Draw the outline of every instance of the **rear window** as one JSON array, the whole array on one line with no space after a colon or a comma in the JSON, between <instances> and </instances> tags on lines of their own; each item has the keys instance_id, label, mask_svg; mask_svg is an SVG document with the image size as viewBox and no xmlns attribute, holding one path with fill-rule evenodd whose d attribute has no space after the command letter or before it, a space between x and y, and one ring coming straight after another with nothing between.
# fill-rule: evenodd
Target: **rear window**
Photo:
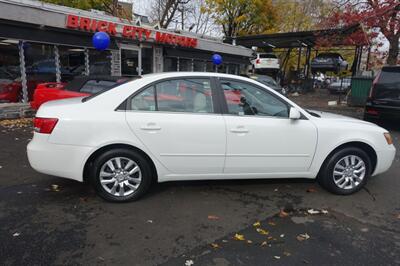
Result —
<instances>
[{"instance_id":1,"label":"rear window","mask_svg":"<svg viewBox=\"0 0 400 266\"><path fill-rule=\"evenodd\" d=\"M116 81L102 80L88 80L82 87L79 92L93 94L98 92L104 89L112 86L118 83Z\"/></svg>"},{"instance_id":2,"label":"rear window","mask_svg":"<svg viewBox=\"0 0 400 266\"><path fill-rule=\"evenodd\" d=\"M382 69L377 85L378 86L387 89L391 89L400 90L400 67L386 67Z\"/></svg>"},{"instance_id":3,"label":"rear window","mask_svg":"<svg viewBox=\"0 0 400 266\"><path fill-rule=\"evenodd\" d=\"M107 87L103 87L102 89L91 95L82 99L82 102L86 102L105 92L109 90L127 82L141 77L134 77L136 78L129 79L125 79L123 78L116 81L110 81L114 84ZM82 90L81 91L82 93Z\"/></svg>"},{"instance_id":4,"label":"rear window","mask_svg":"<svg viewBox=\"0 0 400 266\"><path fill-rule=\"evenodd\" d=\"M260 54L259 57L262 58L272 58L276 59L277 57L273 54Z\"/></svg>"}]
</instances>

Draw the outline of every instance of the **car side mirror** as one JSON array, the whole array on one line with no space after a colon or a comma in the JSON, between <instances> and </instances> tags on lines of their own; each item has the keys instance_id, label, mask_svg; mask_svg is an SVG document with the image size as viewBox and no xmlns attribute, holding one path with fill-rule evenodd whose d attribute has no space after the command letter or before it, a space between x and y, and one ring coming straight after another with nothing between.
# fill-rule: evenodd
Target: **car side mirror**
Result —
<instances>
[{"instance_id":1,"label":"car side mirror","mask_svg":"<svg viewBox=\"0 0 400 266\"><path fill-rule=\"evenodd\" d=\"M290 108L289 117L291 119L296 120L301 118L301 114L296 108L292 107Z\"/></svg>"}]
</instances>

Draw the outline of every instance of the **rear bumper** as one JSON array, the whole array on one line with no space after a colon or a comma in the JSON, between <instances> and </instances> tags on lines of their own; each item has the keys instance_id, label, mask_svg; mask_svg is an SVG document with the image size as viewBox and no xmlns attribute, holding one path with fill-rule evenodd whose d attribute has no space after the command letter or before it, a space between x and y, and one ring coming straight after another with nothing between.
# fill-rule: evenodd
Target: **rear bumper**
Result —
<instances>
[{"instance_id":1,"label":"rear bumper","mask_svg":"<svg viewBox=\"0 0 400 266\"><path fill-rule=\"evenodd\" d=\"M27 148L27 153L29 162L32 168L39 172L46 174L75 180L79 181L83 181L83 167L86 160L92 149L91 147L82 146L66 145L53 144L48 142L48 136L50 135L44 134L34 133L34 137L28 145Z\"/></svg>"},{"instance_id":2,"label":"rear bumper","mask_svg":"<svg viewBox=\"0 0 400 266\"><path fill-rule=\"evenodd\" d=\"M368 121L389 120L399 120L400 122L400 108L396 107L388 107L369 105L367 103L367 105L364 112L364 119ZM370 112L370 110L377 111L375 112Z\"/></svg>"},{"instance_id":3,"label":"rear bumper","mask_svg":"<svg viewBox=\"0 0 400 266\"><path fill-rule=\"evenodd\" d=\"M375 170L372 175L377 175L386 171L390 168L392 164L395 157L396 150L393 145L390 145L387 150L382 150L377 152L377 164Z\"/></svg>"}]
</instances>

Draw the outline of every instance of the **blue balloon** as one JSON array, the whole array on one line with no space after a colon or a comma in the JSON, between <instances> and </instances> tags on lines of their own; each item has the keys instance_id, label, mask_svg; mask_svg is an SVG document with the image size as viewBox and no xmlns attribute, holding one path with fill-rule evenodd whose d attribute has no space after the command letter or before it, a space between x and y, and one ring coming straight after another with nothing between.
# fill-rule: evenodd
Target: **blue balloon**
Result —
<instances>
[{"instance_id":1,"label":"blue balloon","mask_svg":"<svg viewBox=\"0 0 400 266\"><path fill-rule=\"evenodd\" d=\"M92 40L93 46L98 50L102 51L108 48L108 47L110 43L110 38L108 34L104 32L97 32L93 35Z\"/></svg>"},{"instance_id":2,"label":"blue balloon","mask_svg":"<svg viewBox=\"0 0 400 266\"><path fill-rule=\"evenodd\" d=\"M217 54L215 54L212 56L212 60L215 65L219 65L222 64L222 60L223 62L221 55Z\"/></svg>"}]
</instances>

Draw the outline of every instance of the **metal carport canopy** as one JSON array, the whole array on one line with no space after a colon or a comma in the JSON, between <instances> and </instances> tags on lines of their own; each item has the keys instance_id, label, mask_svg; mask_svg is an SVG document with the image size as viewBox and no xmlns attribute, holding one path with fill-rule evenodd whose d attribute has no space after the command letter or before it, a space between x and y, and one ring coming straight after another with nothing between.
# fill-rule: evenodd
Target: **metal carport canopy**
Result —
<instances>
[{"instance_id":1,"label":"metal carport canopy","mask_svg":"<svg viewBox=\"0 0 400 266\"><path fill-rule=\"evenodd\" d=\"M279 33L256 35L242 36L234 38L230 37L226 38L225 42L231 43L235 40L236 44L250 48L254 46L261 48L288 48L311 47L315 47L318 37L341 36L345 37L350 34L358 30L362 30L362 27L358 24L356 24L345 28L341 28L321 30L307 31L295 32ZM345 43L338 43L334 45L336 46L345 45Z\"/></svg>"}]
</instances>

